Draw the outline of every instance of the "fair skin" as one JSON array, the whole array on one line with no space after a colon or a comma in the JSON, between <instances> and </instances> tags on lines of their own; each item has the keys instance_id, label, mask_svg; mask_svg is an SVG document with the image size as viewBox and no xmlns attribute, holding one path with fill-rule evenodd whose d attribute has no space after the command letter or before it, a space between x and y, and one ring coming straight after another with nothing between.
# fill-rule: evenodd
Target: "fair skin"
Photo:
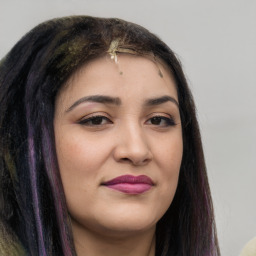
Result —
<instances>
[{"instance_id":1,"label":"fair skin","mask_svg":"<svg viewBox=\"0 0 256 256\"><path fill-rule=\"evenodd\" d=\"M183 150L182 133L177 93L173 79L165 67L146 58L124 54L119 54L117 64L107 56L96 59L87 64L76 73L61 90L57 96L54 123L57 155L60 171L68 208L71 219L76 250L78 256L88 255L93 256L121 256L153 256L155 252L155 230L157 221L162 217L172 202L177 186ZM153 182L149 184L125 184L125 190L108 186L107 182L124 175L131 175L136 178L142 175ZM159 66L164 77L159 76Z\"/></svg>"}]
</instances>

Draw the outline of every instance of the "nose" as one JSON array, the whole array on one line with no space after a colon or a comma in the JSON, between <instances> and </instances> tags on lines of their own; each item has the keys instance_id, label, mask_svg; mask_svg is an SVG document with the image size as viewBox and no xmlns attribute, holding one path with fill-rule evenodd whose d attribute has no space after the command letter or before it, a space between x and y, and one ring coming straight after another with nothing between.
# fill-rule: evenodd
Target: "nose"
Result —
<instances>
[{"instance_id":1,"label":"nose","mask_svg":"<svg viewBox=\"0 0 256 256\"><path fill-rule=\"evenodd\" d=\"M143 128L138 125L126 125L123 129L119 130L119 132L116 137L116 146L114 150L114 157L117 162L126 162L131 164L135 166L145 165L152 160L152 153L150 149L147 137L143 131Z\"/></svg>"}]
</instances>

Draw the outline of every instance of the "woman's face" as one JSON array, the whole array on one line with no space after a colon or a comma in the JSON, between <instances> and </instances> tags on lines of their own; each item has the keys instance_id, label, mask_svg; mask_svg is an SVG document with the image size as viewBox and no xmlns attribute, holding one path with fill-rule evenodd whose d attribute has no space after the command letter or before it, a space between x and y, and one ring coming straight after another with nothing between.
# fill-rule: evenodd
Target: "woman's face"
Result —
<instances>
[{"instance_id":1,"label":"woman's face","mask_svg":"<svg viewBox=\"0 0 256 256\"><path fill-rule=\"evenodd\" d=\"M171 204L176 190L183 151L182 132L177 93L174 81L166 69L160 64L156 64L147 58L122 54L118 58L117 64L107 56L94 60L77 72L60 92L57 98L54 123L57 155L62 181L69 211L74 229L83 229L101 234L123 234L154 229L157 222L163 215ZM159 76L159 66L164 76Z\"/></svg>"}]
</instances>

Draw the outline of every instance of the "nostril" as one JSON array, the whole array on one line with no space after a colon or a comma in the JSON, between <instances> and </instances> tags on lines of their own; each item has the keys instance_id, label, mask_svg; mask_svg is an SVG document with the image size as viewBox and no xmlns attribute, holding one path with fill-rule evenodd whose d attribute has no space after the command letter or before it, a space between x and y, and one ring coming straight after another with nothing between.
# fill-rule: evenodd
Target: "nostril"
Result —
<instances>
[{"instance_id":1,"label":"nostril","mask_svg":"<svg viewBox=\"0 0 256 256\"><path fill-rule=\"evenodd\" d=\"M134 165L138 165L138 164L134 159L130 159L129 157L125 158L121 158L120 161L120 162L129 164Z\"/></svg>"},{"instance_id":2,"label":"nostril","mask_svg":"<svg viewBox=\"0 0 256 256\"><path fill-rule=\"evenodd\" d=\"M122 158L121 161L129 162L128 161L130 162L131 160L128 158Z\"/></svg>"},{"instance_id":3,"label":"nostril","mask_svg":"<svg viewBox=\"0 0 256 256\"><path fill-rule=\"evenodd\" d=\"M121 158L120 161L121 162L125 163L129 163L133 165L142 165L146 164L151 160L149 159L136 159L138 160L130 158L129 157L127 158Z\"/></svg>"},{"instance_id":4,"label":"nostril","mask_svg":"<svg viewBox=\"0 0 256 256\"><path fill-rule=\"evenodd\" d=\"M119 145L114 149L113 154L115 161L122 163L130 164L135 166L140 165L144 165L150 162L152 158L152 154L148 146L144 144L139 144L135 141L134 143L131 139L129 143L123 143L123 145Z\"/></svg>"}]
</instances>

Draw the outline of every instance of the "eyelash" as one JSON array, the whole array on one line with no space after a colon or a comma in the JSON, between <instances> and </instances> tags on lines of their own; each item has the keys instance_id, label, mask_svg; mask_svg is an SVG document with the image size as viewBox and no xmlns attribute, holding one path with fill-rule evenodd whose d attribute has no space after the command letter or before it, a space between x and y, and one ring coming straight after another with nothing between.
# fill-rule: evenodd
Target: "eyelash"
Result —
<instances>
[{"instance_id":1,"label":"eyelash","mask_svg":"<svg viewBox=\"0 0 256 256\"><path fill-rule=\"evenodd\" d=\"M171 117L169 117L157 115L155 116L154 116L147 120L147 122L151 120L151 123L154 119L156 121L160 121L160 122L164 121L165 123L166 124L160 126L163 127L175 126L176 124L173 118ZM152 125L159 126L161 125L153 124L152 122Z\"/></svg>"},{"instance_id":2,"label":"eyelash","mask_svg":"<svg viewBox=\"0 0 256 256\"><path fill-rule=\"evenodd\" d=\"M88 118L80 120L78 123L82 125L94 127L101 126L107 124L111 124L113 123L110 119L105 116L101 115L95 115L97 116L92 116ZM164 127L175 126L176 124L173 118L159 115L157 115L148 119L146 122L147 124L150 120L152 123L153 119L155 121L160 121L160 124L163 120L165 124L163 125L156 124L150 123L155 126ZM107 123L102 123L103 120L107 121ZM92 123L95 122L97 123Z\"/></svg>"},{"instance_id":3,"label":"eyelash","mask_svg":"<svg viewBox=\"0 0 256 256\"><path fill-rule=\"evenodd\" d=\"M79 123L79 124L87 126L96 126L105 125L103 124L93 124L93 121L97 121L96 122L100 120L104 120L109 122L107 123L112 123L112 121L110 121L110 119L104 116L100 115L95 115L97 116L88 117L90 118L80 120Z\"/></svg>"}]
</instances>

